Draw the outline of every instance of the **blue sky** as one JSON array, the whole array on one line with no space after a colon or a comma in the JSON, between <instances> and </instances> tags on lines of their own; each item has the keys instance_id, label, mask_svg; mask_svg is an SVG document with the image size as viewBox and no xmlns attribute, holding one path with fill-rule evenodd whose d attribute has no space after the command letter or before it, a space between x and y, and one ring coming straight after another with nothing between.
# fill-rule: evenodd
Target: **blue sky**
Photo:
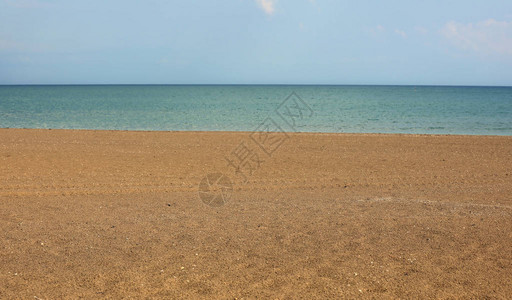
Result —
<instances>
[{"instance_id":1,"label":"blue sky","mask_svg":"<svg viewBox=\"0 0 512 300\"><path fill-rule=\"evenodd\" d=\"M451 0L413 1L249 0L132 1L8 0L0 0L0 84L280 84L414 84L473 85L512 85L512 1L471 1Z\"/></svg>"}]
</instances>

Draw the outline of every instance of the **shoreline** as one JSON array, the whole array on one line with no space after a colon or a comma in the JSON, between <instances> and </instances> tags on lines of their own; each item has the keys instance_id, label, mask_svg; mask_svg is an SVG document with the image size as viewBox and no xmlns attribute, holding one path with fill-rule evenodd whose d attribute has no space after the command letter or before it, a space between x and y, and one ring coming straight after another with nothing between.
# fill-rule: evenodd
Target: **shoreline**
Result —
<instances>
[{"instance_id":1,"label":"shoreline","mask_svg":"<svg viewBox=\"0 0 512 300\"><path fill-rule=\"evenodd\" d=\"M109 129L80 129L58 128L24 128L0 127L0 130L12 130L55 131L104 132L123 132L146 133L197 133L204 134L210 133L233 134L250 134L258 131L238 131L216 130L209 131L207 130L137 130ZM512 135L494 135L472 134L448 134L426 133L373 133L369 132L365 133L353 132L313 132L303 131L305 132L297 131L283 131L284 133L292 135L333 135L362 136L396 136L427 136L466 137L512 137Z\"/></svg>"}]
</instances>

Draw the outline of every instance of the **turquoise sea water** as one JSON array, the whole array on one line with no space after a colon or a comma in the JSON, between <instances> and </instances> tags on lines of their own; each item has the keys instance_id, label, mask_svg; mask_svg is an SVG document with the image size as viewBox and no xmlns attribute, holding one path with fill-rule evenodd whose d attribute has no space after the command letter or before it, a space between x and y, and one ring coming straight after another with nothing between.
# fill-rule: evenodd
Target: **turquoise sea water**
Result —
<instances>
[{"instance_id":1,"label":"turquoise sea water","mask_svg":"<svg viewBox=\"0 0 512 300\"><path fill-rule=\"evenodd\" d=\"M274 118L284 131L318 132L389 133L467 134L486 135L512 135L512 87L370 86L219 86L129 85L88 85L84 86L0 86L0 128L21 128L151 130L253 131L268 117ZM293 129L279 120L275 110L293 91L313 110L313 115Z\"/></svg>"}]
</instances>

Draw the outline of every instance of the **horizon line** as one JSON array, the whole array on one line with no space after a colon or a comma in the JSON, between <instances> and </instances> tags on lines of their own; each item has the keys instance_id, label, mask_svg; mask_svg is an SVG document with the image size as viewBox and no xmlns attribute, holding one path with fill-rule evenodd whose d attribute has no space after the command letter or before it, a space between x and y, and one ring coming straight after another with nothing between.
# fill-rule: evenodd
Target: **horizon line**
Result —
<instances>
[{"instance_id":1,"label":"horizon line","mask_svg":"<svg viewBox=\"0 0 512 300\"><path fill-rule=\"evenodd\" d=\"M453 84L295 84L273 83L259 83L255 84L237 83L230 84L230 83L225 84L215 83L178 83L180 84L172 83L82 83L56 83L46 84L0 84L0 86L389 86L412 87L499 87L510 88L512 85L469 85L459 84L461 85Z\"/></svg>"}]
</instances>

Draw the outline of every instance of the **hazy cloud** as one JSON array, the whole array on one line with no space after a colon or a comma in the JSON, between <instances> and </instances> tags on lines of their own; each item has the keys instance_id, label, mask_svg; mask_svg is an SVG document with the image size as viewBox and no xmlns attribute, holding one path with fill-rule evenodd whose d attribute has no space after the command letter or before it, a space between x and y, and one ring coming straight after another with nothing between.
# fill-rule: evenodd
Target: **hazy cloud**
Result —
<instances>
[{"instance_id":1,"label":"hazy cloud","mask_svg":"<svg viewBox=\"0 0 512 300\"><path fill-rule=\"evenodd\" d=\"M274 5L276 1L274 0L256 0L256 1L266 14L271 15L275 12L275 10Z\"/></svg>"},{"instance_id":2,"label":"hazy cloud","mask_svg":"<svg viewBox=\"0 0 512 300\"><path fill-rule=\"evenodd\" d=\"M405 31L397 29L394 30L395 34L396 34L402 37L403 38L407 38L407 33L406 35Z\"/></svg>"},{"instance_id":3,"label":"hazy cloud","mask_svg":"<svg viewBox=\"0 0 512 300\"><path fill-rule=\"evenodd\" d=\"M365 31L372 36L376 37L380 35L385 32L385 28L381 25L380 24L374 27L369 28L365 28L364 31Z\"/></svg>"},{"instance_id":4,"label":"hazy cloud","mask_svg":"<svg viewBox=\"0 0 512 300\"><path fill-rule=\"evenodd\" d=\"M473 24L471 23L464 24L453 21L448 22L441 30L441 34L454 45L459 48L485 54L499 54L512 55L512 22L502 21L497 21L493 19L490 19Z\"/></svg>"}]
</instances>

